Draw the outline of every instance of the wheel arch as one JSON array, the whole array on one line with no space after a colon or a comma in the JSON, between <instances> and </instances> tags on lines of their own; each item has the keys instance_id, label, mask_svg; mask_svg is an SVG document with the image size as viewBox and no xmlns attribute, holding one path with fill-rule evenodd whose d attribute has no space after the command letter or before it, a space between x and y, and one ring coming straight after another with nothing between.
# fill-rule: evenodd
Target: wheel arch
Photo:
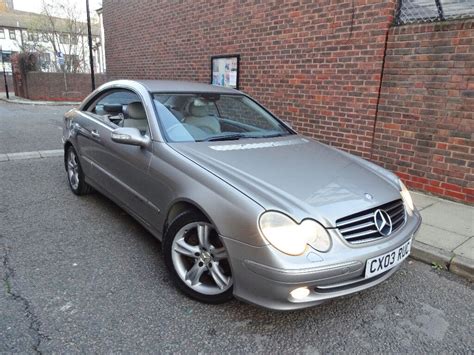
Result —
<instances>
[{"instance_id":1,"label":"wheel arch","mask_svg":"<svg viewBox=\"0 0 474 355\"><path fill-rule=\"evenodd\" d=\"M219 233L219 229L218 228L212 219L199 204L194 201L187 199L180 199L173 201L167 211L167 212L163 227L163 237L165 236L170 223L179 215L184 212L191 211L196 212L200 214L205 218L214 226L215 230Z\"/></svg>"}]
</instances>

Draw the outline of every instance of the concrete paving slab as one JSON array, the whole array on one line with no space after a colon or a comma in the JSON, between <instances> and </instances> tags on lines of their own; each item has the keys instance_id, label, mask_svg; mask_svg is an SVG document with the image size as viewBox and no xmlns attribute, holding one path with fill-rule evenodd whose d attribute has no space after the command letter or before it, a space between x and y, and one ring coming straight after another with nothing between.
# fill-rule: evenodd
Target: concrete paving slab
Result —
<instances>
[{"instance_id":1,"label":"concrete paving slab","mask_svg":"<svg viewBox=\"0 0 474 355\"><path fill-rule=\"evenodd\" d=\"M458 247L469 239L469 237L461 235L438 228L427 224L422 224L415 238L416 240L425 244L429 245L448 251L452 251Z\"/></svg>"},{"instance_id":2,"label":"concrete paving slab","mask_svg":"<svg viewBox=\"0 0 474 355\"><path fill-rule=\"evenodd\" d=\"M9 160L17 160L30 159L41 158L41 157L38 151L35 151L31 152L25 152L11 153L7 153Z\"/></svg>"},{"instance_id":3,"label":"concrete paving slab","mask_svg":"<svg viewBox=\"0 0 474 355\"><path fill-rule=\"evenodd\" d=\"M423 194L416 192L410 192L412 196L415 205L419 210L423 210L425 208L434 204L435 203L439 202L439 200L435 197L424 194Z\"/></svg>"},{"instance_id":4,"label":"concrete paving slab","mask_svg":"<svg viewBox=\"0 0 474 355\"><path fill-rule=\"evenodd\" d=\"M474 208L469 206L447 201L443 201L443 203L437 203L420 211L423 218L423 223L445 230L468 237L474 235Z\"/></svg>"},{"instance_id":5,"label":"concrete paving slab","mask_svg":"<svg viewBox=\"0 0 474 355\"><path fill-rule=\"evenodd\" d=\"M469 258L473 260L474 260L474 237L471 237L465 242L459 246L455 249L454 250L454 254Z\"/></svg>"}]
</instances>

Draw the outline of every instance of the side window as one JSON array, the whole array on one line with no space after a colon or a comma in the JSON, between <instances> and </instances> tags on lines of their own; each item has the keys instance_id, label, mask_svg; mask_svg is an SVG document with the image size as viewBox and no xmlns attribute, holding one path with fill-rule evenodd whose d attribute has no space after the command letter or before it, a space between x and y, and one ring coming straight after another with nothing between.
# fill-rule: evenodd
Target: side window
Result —
<instances>
[{"instance_id":1,"label":"side window","mask_svg":"<svg viewBox=\"0 0 474 355\"><path fill-rule=\"evenodd\" d=\"M133 92L126 90L122 90L118 91L114 91L100 98L95 104L89 107L88 111L94 114L107 122L120 127L130 127L137 128L143 134L148 134L148 123L144 107L138 95Z\"/></svg>"},{"instance_id":2,"label":"side window","mask_svg":"<svg viewBox=\"0 0 474 355\"><path fill-rule=\"evenodd\" d=\"M115 91L111 93L104 96L96 102L95 106L90 111L98 115L111 115L119 113L123 113L123 106L128 104L132 102L140 101L139 97L135 93L128 91Z\"/></svg>"}]
</instances>

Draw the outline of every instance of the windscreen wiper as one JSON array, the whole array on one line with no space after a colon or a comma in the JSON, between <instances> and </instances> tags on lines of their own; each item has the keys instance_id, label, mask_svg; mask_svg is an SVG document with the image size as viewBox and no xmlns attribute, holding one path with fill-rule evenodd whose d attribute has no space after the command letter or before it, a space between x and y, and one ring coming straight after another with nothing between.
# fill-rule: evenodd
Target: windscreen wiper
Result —
<instances>
[{"instance_id":1,"label":"windscreen wiper","mask_svg":"<svg viewBox=\"0 0 474 355\"><path fill-rule=\"evenodd\" d=\"M233 140L237 140L242 138L246 138L247 136L243 134L227 134L229 135L224 135L212 136L205 139L199 140L197 140L201 142L204 141L218 141Z\"/></svg>"},{"instance_id":2,"label":"windscreen wiper","mask_svg":"<svg viewBox=\"0 0 474 355\"><path fill-rule=\"evenodd\" d=\"M267 138L278 137L288 135L283 133L279 133L264 135L255 135L255 136L237 133L237 134L220 135L216 136L212 136L205 139L199 140L198 141L198 142L207 141L217 141L234 140L238 140L242 138L251 138L255 139L262 138Z\"/></svg>"}]
</instances>

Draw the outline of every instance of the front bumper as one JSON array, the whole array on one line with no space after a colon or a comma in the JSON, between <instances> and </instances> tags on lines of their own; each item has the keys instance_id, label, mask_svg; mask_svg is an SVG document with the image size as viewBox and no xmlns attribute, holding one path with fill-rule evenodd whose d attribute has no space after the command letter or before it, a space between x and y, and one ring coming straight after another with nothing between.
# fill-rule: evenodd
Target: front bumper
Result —
<instances>
[{"instance_id":1,"label":"front bumper","mask_svg":"<svg viewBox=\"0 0 474 355\"><path fill-rule=\"evenodd\" d=\"M334 298L343 296L369 288L383 282L399 269L399 265L381 274L368 279L364 279L366 260L381 255L402 245L414 236L421 223L421 217L416 210L411 216L407 216L407 221L401 229L384 240L355 246L347 243L334 228L329 231L333 241L332 249L327 253L321 253L311 249L301 256L289 256L280 252L271 246L256 247L228 238L221 236L229 253L234 281L234 296L240 299L267 308L277 310L291 310L313 306ZM309 295L302 299L295 299L290 295L291 291L300 287L307 287L310 291Z\"/></svg>"}]
</instances>

